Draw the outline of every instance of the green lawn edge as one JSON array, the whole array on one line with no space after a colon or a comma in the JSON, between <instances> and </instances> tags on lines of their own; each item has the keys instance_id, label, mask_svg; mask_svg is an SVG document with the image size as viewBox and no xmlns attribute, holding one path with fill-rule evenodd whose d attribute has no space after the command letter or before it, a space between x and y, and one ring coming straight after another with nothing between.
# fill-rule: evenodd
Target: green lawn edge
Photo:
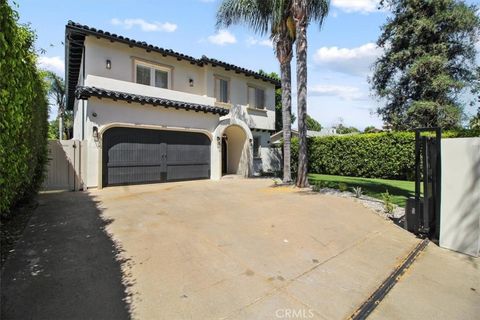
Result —
<instances>
[{"instance_id":1,"label":"green lawn edge","mask_svg":"<svg viewBox=\"0 0 480 320\"><path fill-rule=\"evenodd\" d=\"M308 174L310 184L315 184L315 182L321 181L327 183L330 187L338 189L338 183L343 183L347 185L348 191L352 191L352 187L361 187L364 194L371 197L382 200L381 194L386 192L386 189L392 196L392 202L401 207L405 207L407 198L415 196L415 182L413 181L396 180L371 178L355 177L318 174Z\"/></svg>"}]
</instances>

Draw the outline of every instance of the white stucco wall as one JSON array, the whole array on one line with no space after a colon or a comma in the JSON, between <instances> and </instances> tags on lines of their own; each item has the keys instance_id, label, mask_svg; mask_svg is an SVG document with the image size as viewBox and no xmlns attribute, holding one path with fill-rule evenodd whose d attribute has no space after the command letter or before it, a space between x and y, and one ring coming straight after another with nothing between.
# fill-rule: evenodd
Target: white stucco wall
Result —
<instances>
[{"instance_id":1,"label":"white stucco wall","mask_svg":"<svg viewBox=\"0 0 480 320\"><path fill-rule=\"evenodd\" d=\"M480 246L480 138L457 138L453 139L443 139L441 145L441 162L442 168L441 191L441 199L440 246L474 256L479 256Z\"/></svg>"},{"instance_id":2,"label":"white stucco wall","mask_svg":"<svg viewBox=\"0 0 480 320\"><path fill-rule=\"evenodd\" d=\"M86 66L85 71L87 76L97 76L130 82L134 82L134 60L138 59L172 68L172 90L213 98L215 97L215 75L221 76L230 80L230 97L232 106L238 106L235 116L246 122L249 127L273 130L275 119L275 86L271 83L249 77L231 70L227 71L220 67L213 67L209 65L201 67L184 60L180 61L173 57L164 57L160 54L155 52L148 52L144 49L138 48L131 48L125 44L91 37L87 37L85 41L86 51ZM264 89L266 110L248 109L248 85ZM111 60L111 69L106 68L106 59ZM194 87L189 86L189 78L194 79ZM169 95L168 99L175 99ZM180 100L179 96L174 100Z\"/></svg>"},{"instance_id":3,"label":"white stucco wall","mask_svg":"<svg viewBox=\"0 0 480 320\"><path fill-rule=\"evenodd\" d=\"M192 65L189 61L180 61L172 57L165 57L158 53L148 52L144 49L132 48L125 44L87 36L85 43L85 79L81 78L78 85L93 86L105 89L208 105L215 105L215 76L220 75L230 80L230 93L231 103L229 115L222 117L209 113L169 109L147 105L102 99L92 97L84 101L76 101L74 108L74 139L82 140L82 127L84 127L84 136L87 153L85 165L87 187L97 187L101 181L101 143L93 139L93 126L98 127L101 134L108 126L134 126L140 128L147 128L167 130L188 130L207 133L211 138L211 179L221 178L221 146L218 142L224 130L230 125L239 125L247 135L242 155L241 171L250 176L254 170L250 145L252 134L249 128L274 129L275 115L275 88L273 84L218 67ZM171 89L163 89L134 83L134 60L139 60L172 68ZM266 110L248 109L248 85L265 89ZM268 132L262 135L261 166L263 171L269 171L272 166L271 153L268 148ZM111 69L106 68L106 59L111 60ZM83 106L85 122L82 126L82 106ZM194 85L190 86L189 79L194 79Z\"/></svg>"},{"instance_id":4,"label":"white stucco wall","mask_svg":"<svg viewBox=\"0 0 480 320\"><path fill-rule=\"evenodd\" d=\"M184 60L180 61L173 57L168 56L164 58L161 54L154 52L148 52L144 49L134 47L130 48L128 45L116 42L111 43L110 41L103 39L98 39L91 37L87 37L85 41L86 53L86 74L132 82L134 81L134 60L137 58L149 62L166 66L172 68L172 90L180 91L200 95L205 95L204 73L203 69ZM106 60L111 60L111 69L106 69ZM191 77L194 81L194 86L190 88L189 81Z\"/></svg>"},{"instance_id":5,"label":"white stucco wall","mask_svg":"<svg viewBox=\"0 0 480 320\"><path fill-rule=\"evenodd\" d=\"M233 71L227 71L220 67L205 66L206 74L206 96L215 97L215 77L218 76L229 80L230 91L231 113L231 118L237 118L245 122L251 128L255 128L273 130L275 127L275 85L252 77L247 77L242 74L238 74ZM265 89L265 110L260 110L248 107L248 89L249 85L260 88Z\"/></svg>"}]
</instances>

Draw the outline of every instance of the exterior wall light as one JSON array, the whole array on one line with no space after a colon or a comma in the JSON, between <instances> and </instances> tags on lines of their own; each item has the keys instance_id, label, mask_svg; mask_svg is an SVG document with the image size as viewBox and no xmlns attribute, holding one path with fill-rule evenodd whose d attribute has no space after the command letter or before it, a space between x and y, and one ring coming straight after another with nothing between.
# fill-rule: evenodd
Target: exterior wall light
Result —
<instances>
[{"instance_id":1,"label":"exterior wall light","mask_svg":"<svg viewBox=\"0 0 480 320\"><path fill-rule=\"evenodd\" d=\"M98 128L99 127L95 126L93 128L93 137L95 141L98 141L99 137Z\"/></svg>"},{"instance_id":2,"label":"exterior wall light","mask_svg":"<svg viewBox=\"0 0 480 320\"><path fill-rule=\"evenodd\" d=\"M109 69L110 71L111 67L111 61L112 60L108 59L106 61L106 69Z\"/></svg>"},{"instance_id":3,"label":"exterior wall light","mask_svg":"<svg viewBox=\"0 0 480 320\"><path fill-rule=\"evenodd\" d=\"M195 79L191 78L190 77L189 82L190 87L193 87L194 85L194 80Z\"/></svg>"}]
</instances>

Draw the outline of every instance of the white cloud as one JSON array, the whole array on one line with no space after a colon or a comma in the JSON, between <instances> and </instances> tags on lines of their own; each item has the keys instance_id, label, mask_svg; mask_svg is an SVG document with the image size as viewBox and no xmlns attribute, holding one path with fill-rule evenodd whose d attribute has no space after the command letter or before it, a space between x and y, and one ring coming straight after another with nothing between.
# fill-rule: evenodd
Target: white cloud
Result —
<instances>
[{"instance_id":1,"label":"white cloud","mask_svg":"<svg viewBox=\"0 0 480 320\"><path fill-rule=\"evenodd\" d=\"M355 12L368 13L373 12L378 10L379 0L332 0L332 4L333 6L342 10L346 12Z\"/></svg>"},{"instance_id":2,"label":"white cloud","mask_svg":"<svg viewBox=\"0 0 480 320\"><path fill-rule=\"evenodd\" d=\"M375 43L368 43L361 46L354 48L324 47L321 48L316 51L313 58L315 63L331 70L352 75L363 76L368 74L371 66L375 60L381 53L381 49L377 47Z\"/></svg>"},{"instance_id":3,"label":"white cloud","mask_svg":"<svg viewBox=\"0 0 480 320\"><path fill-rule=\"evenodd\" d=\"M58 56L48 57L44 56L40 56L37 63L39 68L55 72L56 73L63 77L64 77L65 64L63 59L62 58Z\"/></svg>"},{"instance_id":4,"label":"white cloud","mask_svg":"<svg viewBox=\"0 0 480 320\"><path fill-rule=\"evenodd\" d=\"M253 37L250 37L246 40L247 46L255 46L253 45L266 46L272 48L273 46L273 44L271 40L269 39L257 39Z\"/></svg>"},{"instance_id":5,"label":"white cloud","mask_svg":"<svg viewBox=\"0 0 480 320\"><path fill-rule=\"evenodd\" d=\"M148 22L142 19L122 19L114 18L110 21L112 25L122 26L126 29L130 29L135 26L139 26L142 31L149 32L161 31L164 32L174 32L178 27L176 24L168 22Z\"/></svg>"},{"instance_id":6,"label":"white cloud","mask_svg":"<svg viewBox=\"0 0 480 320\"><path fill-rule=\"evenodd\" d=\"M236 37L228 31L226 30L219 30L217 33L208 37L208 41L211 43L222 46L228 44L233 44L237 42Z\"/></svg>"},{"instance_id":7,"label":"white cloud","mask_svg":"<svg viewBox=\"0 0 480 320\"><path fill-rule=\"evenodd\" d=\"M369 96L360 89L360 88L352 86L338 85L316 85L309 88L308 91L311 96L325 96L336 97L340 98L344 100L366 100Z\"/></svg>"}]
</instances>

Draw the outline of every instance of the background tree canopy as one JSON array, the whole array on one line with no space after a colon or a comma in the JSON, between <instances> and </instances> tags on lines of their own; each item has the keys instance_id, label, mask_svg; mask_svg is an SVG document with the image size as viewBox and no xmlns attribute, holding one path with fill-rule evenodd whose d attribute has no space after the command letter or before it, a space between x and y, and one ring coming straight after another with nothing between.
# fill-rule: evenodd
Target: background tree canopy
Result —
<instances>
[{"instance_id":1,"label":"background tree canopy","mask_svg":"<svg viewBox=\"0 0 480 320\"><path fill-rule=\"evenodd\" d=\"M463 1L449 0L382 0L381 5L391 10L392 16L382 28L382 33L377 43L384 50L383 55L374 64L374 75L370 80L372 88L377 97L386 101L386 105L376 110L383 120L397 130L425 127L438 126L447 129L458 127L461 123L463 106L462 101L467 90L477 96L480 88L480 69L475 60L476 51L475 44L479 40L480 20L476 13L479 7L466 5ZM470 100L470 104L476 103Z\"/></svg>"},{"instance_id":2,"label":"background tree canopy","mask_svg":"<svg viewBox=\"0 0 480 320\"><path fill-rule=\"evenodd\" d=\"M306 122L307 130L317 131L321 131L322 127L322 125L316 120L307 114L306 117Z\"/></svg>"}]
</instances>

